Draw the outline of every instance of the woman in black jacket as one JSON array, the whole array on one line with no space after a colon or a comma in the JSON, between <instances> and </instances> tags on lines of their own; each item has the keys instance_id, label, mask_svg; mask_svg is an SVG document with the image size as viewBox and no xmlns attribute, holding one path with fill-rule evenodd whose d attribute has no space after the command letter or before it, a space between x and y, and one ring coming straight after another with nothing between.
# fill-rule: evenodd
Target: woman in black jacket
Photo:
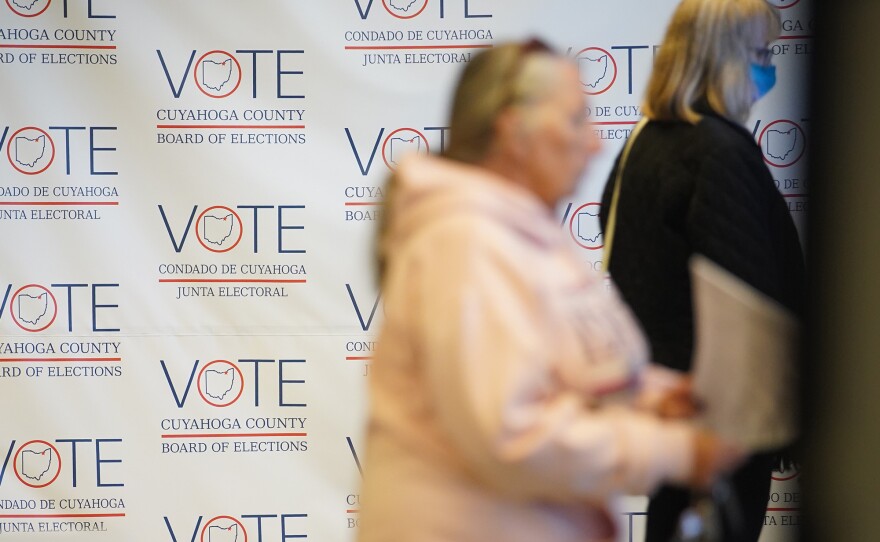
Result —
<instances>
[{"instance_id":1,"label":"woman in black jacket","mask_svg":"<svg viewBox=\"0 0 880 542\"><path fill-rule=\"evenodd\" d=\"M751 133L743 127L753 103L770 89L776 77L767 45L780 34L779 14L764 0L684 0L677 8L658 53L643 109L648 120L634 140L620 180L609 270L615 282L641 322L650 341L654 361L681 371L689 371L693 354L694 332L688 259L694 254L703 254L760 291L798 313L804 285L803 259L795 226ZM730 483L742 517L735 525L721 514L724 541L757 541L767 505L774 455L756 455L734 474ZM666 542L674 534L680 513L690 502L689 492L668 486L653 496L648 507L647 542ZM601 221L606 230L620 158L603 195Z\"/></svg>"}]
</instances>

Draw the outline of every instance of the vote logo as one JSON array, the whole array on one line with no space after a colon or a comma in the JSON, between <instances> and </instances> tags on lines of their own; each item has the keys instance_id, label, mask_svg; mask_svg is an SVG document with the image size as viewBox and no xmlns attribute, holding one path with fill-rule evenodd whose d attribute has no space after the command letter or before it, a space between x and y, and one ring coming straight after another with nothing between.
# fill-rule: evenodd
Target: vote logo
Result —
<instances>
[{"instance_id":1,"label":"vote logo","mask_svg":"<svg viewBox=\"0 0 880 542\"><path fill-rule=\"evenodd\" d=\"M785 168L792 166L800 160L806 150L806 140L804 131L798 124L792 121L783 119L771 122L764 128L759 137L758 143L761 148L766 163L774 167Z\"/></svg>"},{"instance_id":2,"label":"vote logo","mask_svg":"<svg viewBox=\"0 0 880 542\"><path fill-rule=\"evenodd\" d=\"M285 205L263 204L238 205L233 207L222 205L211 205L199 212L200 206L195 204L187 213L179 214L170 209L166 211L165 205L159 203L158 208L164 229L175 252L179 253L184 250L187 240L193 238L190 234L194 228L199 245L208 251L218 253L231 251L238 246L245 228L253 239L252 252L256 254L261 253L260 237L272 237L271 250L278 254L305 254L306 250L302 248L291 248L291 242L295 232L305 233L305 225L298 223L294 224L291 215L305 209L305 205ZM251 224L246 226L236 210L250 210ZM264 248L270 244L262 242Z\"/></svg>"},{"instance_id":3,"label":"vote logo","mask_svg":"<svg viewBox=\"0 0 880 542\"><path fill-rule=\"evenodd\" d=\"M205 365L199 373L198 384L198 391L204 401L209 404L216 407L225 407L234 403L241 397L244 387L243 374L237 366L226 360L215 360Z\"/></svg>"},{"instance_id":4,"label":"vote logo","mask_svg":"<svg viewBox=\"0 0 880 542\"><path fill-rule=\"evenodd\" d=\"M49 6L52 0L6 0L6 3L10 10L22 17L35 17L42 14Z\"/></svg>"},{"instance_id":5,"label":"vote logo","mask_svg":"<svg viewBox=\"0 0 880 542\"><path fill-rule=\"evenodd\" d=\"M218 515L205 520L205 516L198 516L184 528L178 521L177 532L172 525L171 519L167 516L162 516L171 542L186 540L196 541L198 536L199 542L248 542L249 534L244 525L243 520L248 522L257 542L284 542L293 539L303 539L310 538L307 529L308 514L302 513L254 513L240 514L237 518L230 515ZM190 531L189 525L195 525Z\"/></svg>"},{"instance_id":6,"label":"vote logo","mask_svg":"<svg viewBox=\"0 0 880 542\"><path fill-rule=\"evenodd\" d=\"M421 14L427 6L428 0L382 0L383 6L388 13L397 18L402 19L411 19Z\"/></svg>"},{"instance_id":7,"label":"vote logo","mask_svg":"<svg viewBox=\"0 0 880 542\"><path fill-rule=\"evenodd\" d=\"M15 171L27 175L36 175L47 171L56 158L56 145L50 132L56 135L60 132L64 142L57 147L60 156L58 162L63 167L65 176L83 174L97 176L118 175L117 171L106 168L108 164L102 160L110 159L111 163L117 149L107 137L113 137L106 132L116 132L117 126L48 125L48 131L35 126L27 126L17 129L6 125L0 127L0 150L5 145L6 158Z\"/></svg>"},{"instance_id":8,"label":"vote logo","mask_svg":"<svg viewBox=\"0 0 880 542\"><path fill-rule=\"evenodd\" d=\"M107 13L98 13L96 10L92 0L81 2L68 2L68 0L62 0L61 2L57 2L52 14L46 14L66 19L84 16L88 19L116 19L115 15ZM5 0L6 5L12 12L21 17L33 18L44 14L50 6L52 0Z\"/></svg>"},{"instance_id":9,"label":"vote logo","mask_svg":"<svg viewBox=\"0 0 880 542\"><path fill-rule=\"evenodd\" d=\"M13 290L14 284L10 283L0 284L0 322L5 314L9 314L14 324L21 329L30 332L40 332L46 330L55 324L57 314L67 315L67 322L62 324L71 333L85 325L94 333L105 332L120 332L119 328L108 327L108 319L113 319L107 313L119 308L118 303L107 303L107 288L119 289L119 284L103 283L52 283L47 286L31 283ZM60 288L59 297L54 296L53 291L57 292Z\"/></svg>"},{"instance_id":10,"label":"vote logo","mask_svg":"<svg viewBox=\"0 0 880 542\"><path fill-rule=\"evenodd\" d=\"M603 239L599 217L601 206L599 202L591 202L582 205L572 212L569 221L569 229L572 238L578 246L588 250L597 250L603 247Z\"/></svg>"},{"instance_id":11,"label":"vote logo","mask_svg":"<svg viewBox=\"0 0 880 542\"><path fill-rule=\"evenodd\" d=\"M10 138L7 147L7 157L13 168L23 174L32 175L38 174L46 170L52 163L55 156L55 147L54 142L48 133L40 128L29 126L14 132Z\"/></svg>"},{"instance_id":12,"label":"vote logo","mask_svg":"<svg viewBox=\"0 0 880 542\"><path fill-rule=\"evenodd\" d=\"M20 328L29 332L38 332L50 327L55 320L58 312L56 299L52 292L43 286L35 284L28 284L18 289L11 297L10 314L15 324Z\"/></svg>"},{"instance_id":13,"label":"vote logo","mask_svg":"<svg viewBox=\"0 0 880 542\"><path fill-rule=\"evenodd\" d=\"M200 214L196 223L196 235L199 242L206 249L213 252L226 252L236 247L242 238L243 230L241 218L235 211L228 207L219 205L207 208Z\"/></svg>"},{"instance_id":14,"label":"vote logo","mask_svg":"<svg viewBox=\"0 0 880 542\"><path fill-rule=\"evenodd\" d=\"M241 66L236 58L229 53L221 50L214 50L206 53L199 58L193 71L195 82L200 91L211 98L224 98L235 92L241 82L242 74Z\"/></svg>"},{"instance_id":15,"label":"vote logo","mask_svg":"<svg viewBox=\"0 0 880 542\"><path fill-rule=\"evenodd\" d=\"M231 49L235 53L224 50L213 49L197 57L200 51L192 49L181 55L179 51L156 50L161 70L173 98L180 99L184 94L184 89L188 81L194 81L196 86L201 93L212 98L227 98L240 89L242 80L252 81L250 92L252 98L257 100L260 96L257 82L258 64L265 64L258 70L265 75L271 62L272 77L273 81L269 82L267 77L261 77L264 86L274 94L269 96L279 99L304 99L305 95L296 86L305 72L295 63L301 60L305 50L299 49L246 49ZM253 77L243 77L242 61L248 67L245 71Z\"/></svg>"},{"instance_id":16,"label":"vote logo","mask_svg":"<svg viewBox=\"0 0 880 542\"><path fill-rule=\"evenodd\" d=\"M595 95L602 94L612 87L617 77L617 64L613 56L604 49L596 47L588 47L578 52L575 56L583 92L588 95Z\"/></svg>"},{"instance_id":17,"label":"vote logo","mask_svg":"<svg viewBox=\"0 0 880 542\"><path fill-rule=\"evenodd\" d=\"M124 487L125 483L117 476L124 471L122 458L115 454L120 449L114 447L123 445L123 438L87 438L80 435L53 439L54 444L44 440L28 440L18 446L18 440L10 440L7 448L6 441L2 442L4 452L0 456L0 487L9 487L9 482L14 479L6 474L10 468L20 483L33 488L41 488L57 483L68 488L77 488L94 481L94 487ZM56 445L70 444L70 448L63 461ZM71 476L59 479L62 463ZM90 443L94 443L93 454L91 448Z\"/></svg>"},{"instance_id":18,"label":"vote logo","mask_svg":"<svg viewBox=\"0 0 880 542\"><path fill-rule=\"evenodd\" d=\"M382 153L383 159L387 167L392 170L399 164L403 157L410 154L418 154L427 155L429 152L428 142L424 134L412 128L399 128L388 135L383 142L382 149Z\"/></svg>"},{"instance_id":19,"label":"vote logo","mask_svg":"<svg viewBox=\"0 0 880 542\"><path fill-rule=\"evenodd\" d=\"M19 447L15 454L13 466L16 477L25 485L35 488L41 488L52 484L57 478L61 471L60 455L56 447L48 442L41 440L31 440Z\"/></svg>"},{"instance_id":20,"label":"vote logo","mask_svg":"<svg viewBox=\"0 0 880 542\"><path fill-rule=\"evenodd\" d=\"M306 360L302 358L281 359L239 358L234 362L224 359L217 359L202 365L201 360L195 359L190 369L169 360L160 359L160 367L171 396L178 409L185 409L194 383L200 397L206 404L216 407L225 407L237 402L244 395L253 399L253 406L258 407L267 401L277 401L277 407L304 408L308 407L302 396L307 386L304 375ZM252 366L249 383L245 383L242 367ZM250 390L248 394L242 394L246 386ZM272 383L266 380L272 378Z\"/></svg>"}]
</instances>

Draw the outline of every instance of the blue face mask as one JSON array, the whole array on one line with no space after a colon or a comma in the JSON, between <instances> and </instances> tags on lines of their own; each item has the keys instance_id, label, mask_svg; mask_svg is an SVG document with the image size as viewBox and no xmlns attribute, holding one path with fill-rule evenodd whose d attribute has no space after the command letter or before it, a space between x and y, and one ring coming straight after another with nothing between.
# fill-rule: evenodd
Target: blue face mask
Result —
<instances>
[{"instance_id":1,"label":"blue face mask","mask_svg":"<svg viewBox=\"0 0 880 542\"><path fill-rule=\"evenodd\" d=\"M756 87L756 100L761 98L767 94L775 85L776 81L776 66L772 65L763 66L759 64L751 63L750 66L751 77Z\"/></svg>"}]
</instances>

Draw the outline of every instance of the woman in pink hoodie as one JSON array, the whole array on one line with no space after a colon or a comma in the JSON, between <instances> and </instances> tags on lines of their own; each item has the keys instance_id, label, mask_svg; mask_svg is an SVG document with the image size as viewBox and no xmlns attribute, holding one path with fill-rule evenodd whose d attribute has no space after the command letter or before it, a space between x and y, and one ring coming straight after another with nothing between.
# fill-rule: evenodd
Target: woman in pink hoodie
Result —
<instances>
[{"instance_id":1,"label":"woman in pink hoodie","mask_svg":"<svg viewBox=\"0 0 880 542\"><path fill-rule=\"evenodd\" d=\"M521 541L583 542L614 539L606 504L616 493L648 493L662 482L701 486L739 460L740 452L684 421L665 419L656 414L660 402L649 400L652 383L671 376L650 369L644 337L614 289L582 264L554 217L555 203L572 191L597 143L585 116L584 96L575 66L535 41L496 47L475 57L464 70L453 101L449 147L444 157L412 157L401 162L391 182L378 248L386 317L370 376L371 407L361 502L360 542L468 542Z\"/></svg>"}]
</instances>

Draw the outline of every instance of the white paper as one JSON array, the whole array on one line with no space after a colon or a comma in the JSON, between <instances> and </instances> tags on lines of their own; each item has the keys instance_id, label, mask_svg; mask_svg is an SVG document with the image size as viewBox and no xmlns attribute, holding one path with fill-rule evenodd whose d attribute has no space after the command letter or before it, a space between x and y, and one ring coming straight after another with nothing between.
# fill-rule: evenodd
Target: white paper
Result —
<instances>
[{"instance_id":1,"label":"white paper","mask_svg":"<svg viewBox=\"0 0 880 542\"><path fill-rule=\"evenodd\" d=\"M783 307L704 257L696 256L691 261L696 338L693 374L694 395L706 406L701 418L705 426L749 450L770 450L789 444L796 437L796 385L794 363L798 326L792 314Z\"/></svg>"}]
</instances>

